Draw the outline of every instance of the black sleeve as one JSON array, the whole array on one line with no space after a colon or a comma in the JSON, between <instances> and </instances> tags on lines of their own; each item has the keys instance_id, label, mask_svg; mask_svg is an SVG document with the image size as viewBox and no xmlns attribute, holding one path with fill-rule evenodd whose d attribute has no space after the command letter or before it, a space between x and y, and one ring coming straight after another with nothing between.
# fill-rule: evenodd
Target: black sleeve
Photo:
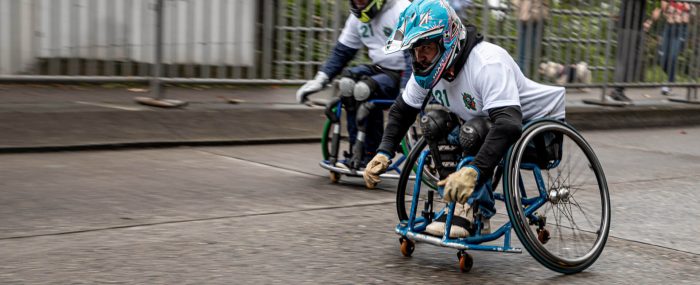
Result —
<instances>
[{"instance_id":1,"label":"black sleeve","mask_svg":"<svg viewBox=\"0 0 700 285\"><path fill-rule=\"evenodd\" d=\"M393 156L400 142L407 132L410 127L415 121L416 117L421 110L410 106L403 100L400 94L392 105L389 111L388 120L381 143L378 148L378 151L383 151Z\"/></svg>"},{"instance_id":2,"label":"black sleeve","mask_svg":"<svg viewBox=\"0 0 700 285\"><path fill-rule=\"evenodd\" d=\"M495 168L503 158L509 147L519 139L522 133L522 115L520 107L516 106L508 106L493 109L488 111L490 119L493 123L493 126L488 133L482 146L476 156L472 164L480 169L483 178L491 177Z\"/></svg>"}]
</instances>

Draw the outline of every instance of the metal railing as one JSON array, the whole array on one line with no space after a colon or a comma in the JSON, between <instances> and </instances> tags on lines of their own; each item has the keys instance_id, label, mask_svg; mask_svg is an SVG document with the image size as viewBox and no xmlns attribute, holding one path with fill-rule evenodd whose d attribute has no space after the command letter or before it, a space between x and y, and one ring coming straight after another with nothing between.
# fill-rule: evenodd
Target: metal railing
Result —
<instances>
[{"instance_id":1,"label":"metal railing","mask_svg":"<svg viewBox=\"0 0 700 285\"><path fill-rule=\"evenodd\" d=\"M159 83L298 84L310 79L329 54L349 14L348 1L343 0L0 0L0 81L147 82L153 80L155 57L160 56L162 61ZM638 87L680 86L695 90L700 84L699 13L695 7L697 1L683 1L692 4L690 18L683 31L684 41L674 56L659 56L671 39L662 20L658 21L647 31L635 28L635 24L647 18L660 1L648 1L644 11L627 8L628 18L622 9L630 0L568 0L550 1L549 13L540 25L519 21L517 7L509 0L493 1L477 0L461 12L466 20L478 27L488 40L502 46L512 54L528 77L541 82L556 83L559 79L540 71L540 63L553 62L565 66L585 62L591 75L591 81L567 81L560 84L569 87L603 87L617 86ZM156 55L156 35L159 31L162 35L162 54ZM156 12L162 12L163 22L161 30L156 30ZM615 74L622 70L634 71L629 79ZM162 10L155 11L158 1L163 1ZM694 92L688 92L688 99L697 99ZM364 54L356 62L367 62ZM632 41L630 33L639 38Z\"/></svg>"}]
</instances>

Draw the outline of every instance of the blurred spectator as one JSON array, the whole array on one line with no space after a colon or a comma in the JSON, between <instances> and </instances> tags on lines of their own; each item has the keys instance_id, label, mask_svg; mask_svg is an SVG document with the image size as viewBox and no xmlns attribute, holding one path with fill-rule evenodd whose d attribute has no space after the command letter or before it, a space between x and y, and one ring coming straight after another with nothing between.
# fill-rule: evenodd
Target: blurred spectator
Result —
<instances>
[{"instance_id":1,"label":"blurred spectator","mask_svg":"<svg viewBox=\"0 0 700 285\"><path fill-rule=\"evenodd\" d=\"M646 0L622 0L617 26L618 29L616 59L615 63L614 82L618 83L640 81L642 77L641 56L643 49L643 28L644 18L646 11ZM615 87L606 97L606 99L616 101L627 104L632 104L632 102L624 93L624 87Z\"/></svg>"},{"instance_id":2,"label":"blurred spectator","mask_svg":"<svg viewBox=\"0 0 700 285\"><path fill-rule=\"evenodd\" d=\"M691 10L692 6L687 3L683 3L673 0L668 1L661 1L660 7L655 8L650 19L646 20L644 24L644 30L648 31L653 23L661 18L662 14L665 21L662 36L662 42L658 51L660 63L664 71L668 76L668 83L675 82L676 65L678 57L684 48L687 35L688 24L690 19ZM670 95L670 88L667 86L663 86L660 91L664 95Z\"/></svg>"},{"instance_id":3,"label":"blurred spectator","mask_svg":"<svg viewBox=\"0 0 700 285\"><path fill-rule=\"evenodd\" d=\"M451 7L455 10L458 16L464 24L468 23L468 19L466 11L466 9L472 4L472 0L449 0L449 3Z\"/></svg>"},{"instance_id":4,"label":"blurred spectator","mask_svg":"<svg viewBox=\"0 0 700 285\"><path fill-rule=\"evenodd\" d=\"M528 76L535 69L536 63L539 59L541 54L541 44L544 30L544 26L549 14L549 0L511 0L517 14L519 39L518 42L518 64L523 72Z\"/></svg>"}]
</instances>

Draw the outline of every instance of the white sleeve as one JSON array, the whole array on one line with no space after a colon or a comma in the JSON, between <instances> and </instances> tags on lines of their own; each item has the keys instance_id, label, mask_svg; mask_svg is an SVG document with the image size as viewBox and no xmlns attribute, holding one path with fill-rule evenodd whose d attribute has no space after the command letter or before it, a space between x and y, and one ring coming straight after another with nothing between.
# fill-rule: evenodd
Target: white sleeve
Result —
<instances>
[{"instance_id":1,"label":"white sleeve","mask_svg":"<svg viewBox=\"0 0 700 285\"><path fill-rule=\"evenodd\" d=\"M404 89L404 93L401 95L404 102L410 106L414 108L420 109L422 106L424 100L427 95L429 90L424 89L418 85L415 79L413 74L412 74Z\"/></svg>"},{"instance_id":2,"label":"white sleeve","mask_svg":"<svg viewBox=\"0 0 700 285\"><path fill-rule=\"evenodd\" d=\"M506 106L520 106L519 92L518 90L514 72L510 67L503 63L496 62L487 64L481 68L480 72L476 73L474 81L475 82L475 88L482 100L483 111Z\"/></svg>"},{"instance_id":3,"label":"white sleeve","mask_svg":"<svg viewBox=\"0 0 700 285\"><path fill-rule=\"evenodd\" d=\"M361 23L354 15L350 14L346 21L345 25L337 41L344 45L354 49L360 49L364 46L361 40L358 27Z\"/></svg>"}]
</instances>

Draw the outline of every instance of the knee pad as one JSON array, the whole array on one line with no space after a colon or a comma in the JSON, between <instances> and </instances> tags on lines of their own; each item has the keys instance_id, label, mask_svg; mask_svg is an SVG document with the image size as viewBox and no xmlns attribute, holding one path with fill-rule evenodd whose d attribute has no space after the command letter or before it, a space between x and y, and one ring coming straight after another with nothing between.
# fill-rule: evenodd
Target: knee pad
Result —
<instances>
[{"instance_id":1,"label":"knee pad","mask_svg":"<svg viewBox=\"0 0 700 285\"><path fill-rule=\"evenodd\" d=\"M464 123L460 129L459 139L461 147L466 155L475 155L478 151L483 143L492 125L491 121L489 119L482 117L478 117L470 120Z\"/></svg>"},{"instance_id":2,"label":"knee pad","mask_svg":"<svg viewBox=\"0 0 700 285\"><path fill-rule=\"evenodd\" d=\"M360 81L354 86L353 95L357 101L364 101L368 99L373 91L373 89L371 85L370 80L363 80L361 81Z\"/></svg>"},{"instance_id":3,"label":"knee pad","mask_svg":"<svg viewBox=\"0 0 700 285\"><path fill-rule=\"evenodd\" d=\"M431 111L422 117L420 121L420 124L423 134L429 142L433 142L445 139L450 132L459 124L459 121L454 114L452 114L447 111L440 109Z\"/></svg>"},{"instance_id":4,"label":"knee pad","mask_svg":"<svg viewBox=\"0 0 700 285\"><path fill-rule=\"evenodd\" d=\"M339 81L339 90L342 97L349 97L353 96L353 93L356 85L355 80L349 77L342 77Z\"/></svg>"}]
</instances>

